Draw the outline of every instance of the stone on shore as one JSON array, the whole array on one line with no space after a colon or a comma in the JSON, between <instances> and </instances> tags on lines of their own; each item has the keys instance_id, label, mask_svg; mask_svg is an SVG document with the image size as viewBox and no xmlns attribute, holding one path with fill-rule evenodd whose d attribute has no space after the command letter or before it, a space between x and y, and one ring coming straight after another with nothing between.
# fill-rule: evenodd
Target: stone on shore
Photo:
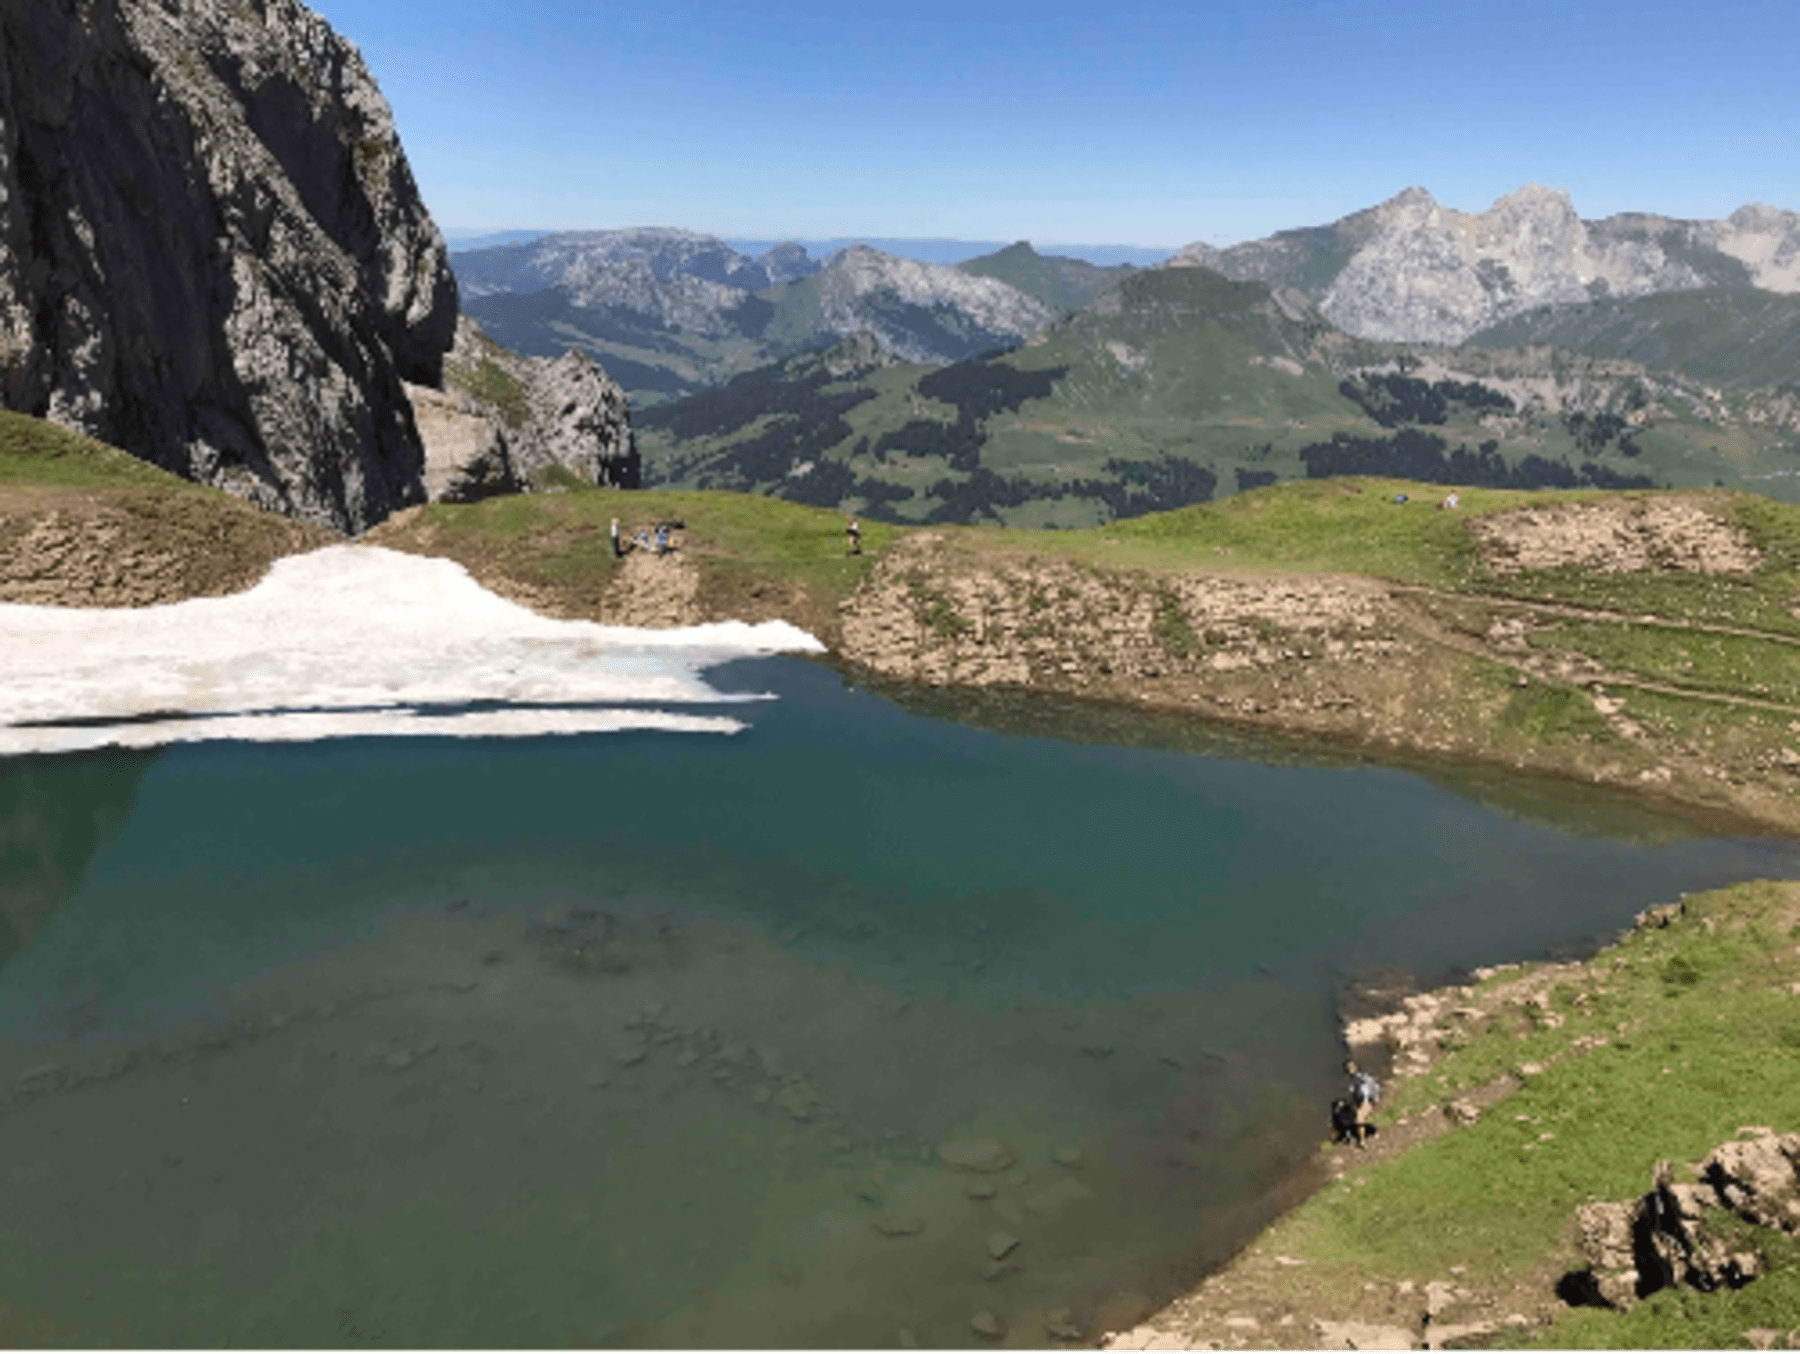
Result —
<instances>
[{"instance_id":1,"label":"stone on shore","mask_svg":"<svg viewBox=\"0 0 1800 1354\"><path fill-rule=\"evenodd\" d=\"M1317 1348L1325 1350L1411 1350L1417 1345L1417 1336L1407 1328L1354 1321L1336 1322L1316 1321L1313 1326L1318 1337Z\"/></svg>"}]
</instances>

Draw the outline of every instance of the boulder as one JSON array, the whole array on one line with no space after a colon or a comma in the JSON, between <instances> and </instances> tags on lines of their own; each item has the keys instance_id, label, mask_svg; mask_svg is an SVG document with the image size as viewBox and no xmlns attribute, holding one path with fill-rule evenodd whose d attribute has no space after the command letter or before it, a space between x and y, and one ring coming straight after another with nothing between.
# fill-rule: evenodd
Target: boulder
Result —
<instances>
[{"instance_id":1,"label":"boulder","mask_svg":"<svg viewBox=\"0 0 1800 1354\"><path fill-rule=\"evenodd\" d=\"M1722 1204L1750 1222L1792 1234L1800 1230L1800 1133L1777 1135L1767 1129L1757 1130L1751 1138L1722 1144L1702 1161L1701 1176L1717 1195Z\"/></svg>"},{"instance_id":2,"label":"boulder","mask_svg":"<svg viewBox=\"0 0 1800 1354\"><path fill-rule=\"evenodd\" d=\"M999 1340L1006 1335L1006 1324L996 1315L987 1311L980 1311L973 1316L970 1323L972 1331L988 1340Z\"/></svg>"}]
</instances>

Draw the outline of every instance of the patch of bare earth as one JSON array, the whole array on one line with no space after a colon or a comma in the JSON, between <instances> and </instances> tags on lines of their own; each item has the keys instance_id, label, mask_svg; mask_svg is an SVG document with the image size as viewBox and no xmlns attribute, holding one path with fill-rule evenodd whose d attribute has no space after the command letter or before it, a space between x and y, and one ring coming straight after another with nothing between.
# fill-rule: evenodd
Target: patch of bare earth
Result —
<instances>
[{"instance_id":1,"label":"patch of bare earth","mask_svg":"<svg viewBox=\"0 0 1800 1354\"><path fill-rule=\"evenodd\" d=\"M283 518L219 496L151 488L81 489L14 485L0 490L0 602L77 607L136 607L239 592L257 583L275 559L337 542L338 536L324 528Z\"/></svg>"},{"instance_id":2,"label":"patch of bare earth","mask_svg":"<svg viewBox=\"0 0 1800 1354\"><path fill-rule=\"evenodd\" d=\"M697 565L682 552L674 551L659 556L652 552L632 551L620 561L607 588L605 612L608 623L649 628L671 628L699 623L704 617L699 603L700 575Z\"/></svg>"},{"instance_id":3,"label":"patch of bare earth","mask_svg":"<svg viewBox=\"0 0 1800 1354\"><path fill-rule=\"evenodd\" d=\"M1677 498L1645 498L1527 508L1475 518L1470 524L1486 563L1497 575L1508 576L1522 571L1573 567L1607 574L1674 570L1707 574L1749 573L1761 565L1760 554L1743 531L1692 502Z\"/></svg>"}]
</instances>

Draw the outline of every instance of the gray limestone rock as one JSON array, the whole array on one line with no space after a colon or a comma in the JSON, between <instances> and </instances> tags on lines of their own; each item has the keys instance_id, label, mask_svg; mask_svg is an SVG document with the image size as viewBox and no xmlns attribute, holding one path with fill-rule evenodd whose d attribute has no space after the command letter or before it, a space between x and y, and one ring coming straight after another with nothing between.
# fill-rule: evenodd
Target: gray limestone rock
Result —
<instances>
[{"instance_id":1,"label":"gray limestone rock","mask_svg":"<svg viewBox=\"0 0 1800 1354\"><path fill-rule=\"evenodd\" d=\"M1327 319L1358 338L1456 344L1491 325L1541 307L1715 286L1754 287L1773 292L1800 292L1800 214L1758 205L1742 208L1723 221L1680 220L1635 212L1584 222L1564 191L1529 184L1477 214L1441 206L1423 188L1409 188L1384 203L1322 226L1293 230L1223 249L1196 243L1177 253L1175 266L1206 266L1235 279L1296 288L1316 303Z\"/></svg>"},{"instance_id":2,"label":"gray limestone rock","mask_svg":"<svg viewBox=\"0 0 1800 1354\"><path fill-rule=\"evenodd\" d=\"M107 441L188 478L226 489L268 508L352 532L424 497L422 448L403 382L435 387L454 330L458 299L441 236L421 203L386 104L356 49L296 0L8 0L0 6L0 402Z\"/></svg>"},{"instance_id":3,"label":"gray limestone rock","mask_svg":"<svg viewBox=\"0 0 1800 1354\"><path fill-rule=\"evenodd\" d=\"M1701 1164L1702 1177L1716 1194L1718 1202L1751 1223L1792 1233L1800 1232L1800 1133L1778 1135L1768 1130L1754 1130L1746 1138L1721 1144Z\"/></svg>"},{"instance_id":4,"label":"gray limestone rock","mask_svg":"<svg viewBox=\"0 0 1800 1354\"><path fill-rule=\"evenodd\" d=\"M445 360L445 387L462 406L486 417L520 487L549 488L561 471L583 484L636 489L641 481L641 465L624 392L588 357L574 349L556 360L520 356L495 343L466 315L457 324L454 344Z\"/></svg>"},{"instance_id":5,"label":"gray limestone rock","mask_svg":"<svg viewBox=\"0 0 1800 1354\"><path fill-rule=\"evenodd\" d=\"M503 423L473 400L455 391L446 392L410 384L406 386L424 451L424 485L428 501L462 503L519 491L520 485L508 450Z\"/></svg>"}]
</instances>

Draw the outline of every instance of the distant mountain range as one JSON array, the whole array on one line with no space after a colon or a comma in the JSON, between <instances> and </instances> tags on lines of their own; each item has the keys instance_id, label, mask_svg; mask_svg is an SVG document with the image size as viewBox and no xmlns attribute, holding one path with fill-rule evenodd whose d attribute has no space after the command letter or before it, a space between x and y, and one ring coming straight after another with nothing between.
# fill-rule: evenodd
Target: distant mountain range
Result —
<instances>
[{"instance_id":1,"label":"distant mountain range","mask_svg":"<svg viewBox=\"0 0 1800 1354\"><path fill-rule=\"evenodd\" d=\"M1528 186L1476 214L1444 208L1419 188L1341 220L1223 249L1191 244L1163 267L1108 266L1044 253L1021 241L947 267L855 246L819 258L801 243L731 242L678 229L570 234L453 255L467 309L500 341L537 356L585 346L633 393L647 481L747 489L902 520L1077 526L1291 477L1359 472L1521 487L1729 483L1800 498L1800 214L1752 206L1716 222L1631 214L1584 222L1564 192Z\"/></svg>"},{"instance_id":2,"label":"distant mountain range","mask_svg":"<svg viewBox=\"0 0 1800 1354\"><path fill-rule=\"evenodd\" d=\"M598 359L642 407L694 392L764 363L861 333L907 361L946 363L1022 341L1041 331L1061 309L1084 303L1130 270L1041 257L1022 243L954 268L900 258L857 244L818 260L797 242L778 243L757 256L743 253L719 238L674 228L549 234L534 241L452 253L465 310L497 340L527 355L554 356L576 345Z\"/></svg>"},{"instance_id":3,"label":"distant mountain range","mask_svg":"<svg viewBox=\"0 0 1800 1354\"><path fill-rule=\"evenodd\" d=\"M1800 214L1752 204L1721 221L1681 220L1636 212L1584 222L1563 191L1531 185L1505 197L1481 214L1441 207L1424 188L1409 188L1388 201L1325 226L1293 230L1223 249L1196 243L1179 251L1172 264L1206 266L1232 278L1294 288L1312 300L1326 317L1351 335L1398 341L1454 344L1511 318L1542 307L1717 287L1800 293Z\"/></svg>"},{"instance_id":4,"label":"distant mountain range","mask_svg":"<svg viewBox=\"0 0 1800 1354\"><path fill-rule=\"evenodd\" d=\"M944 265L953 265L1004 249L1008 242L900 237L852 237L765 239L723 237L726 244L743 255L759 255L780 244L798 244L817 260L858 244L897 257ZM1057 244L1036 246L1046 256L1075 259L1101 266L1129 265L1148 268L1166 262L1176 251L1175 247L1152 247L1110 244ZM528 243L558 232L547 229L521 229L449 228L441 231L451 250L468 251L502 245Z\"/></svg>"},{"instance_id":5,"label":"distant mountain range","mask_svg":"<svg viewBox=\"0 0 1800 1354\"><path fill-rule=\"evenodd\" d=\"M1231 280L1204 266L1139 270L1012 351L936 366L904 362L871 346L798 356L739 375L723 386L639 414L636 421L647 483L749 490L894 520L1073 527L1180 505L1284 479L1362 474L1519 488L1650 487L1722 483L1800 499L1800 382L1725 389L1682 368L1723 366L1730 340L1709 351L1669 330L1659 366L1546 346L1457 348L1367 340L1342 331L1297 288ZM1797 298L1744 290L1683 293L1615 303L1620 310L1711 304L1732 315L1739 359L1788 373ZM1636 329L1594 316L1589 327L1618 347L1656 334L1655 315L1639 314Z\"/></svg>"}]
</instances>

